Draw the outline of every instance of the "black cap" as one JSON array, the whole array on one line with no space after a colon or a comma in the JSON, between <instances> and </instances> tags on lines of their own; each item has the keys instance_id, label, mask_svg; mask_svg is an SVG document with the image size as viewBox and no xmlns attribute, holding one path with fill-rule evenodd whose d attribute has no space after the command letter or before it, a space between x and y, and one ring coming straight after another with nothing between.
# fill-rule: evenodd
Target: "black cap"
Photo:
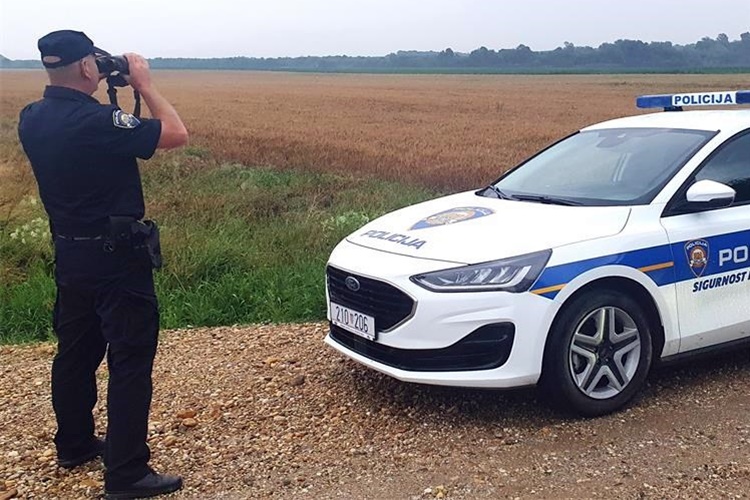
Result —
<instances>
[{"instance_id":1,"label":"black cap","mask_svg":"<svg viewBox=\"0 0 750 500\"><path fill-rule=\"evenodd\" d=\"M70 30L58 30L50 33L39 39L38 44L43 65L47 68L56 68L68 65L81 59L88 55L98 53L106 54L106 52L96 48L91 40L82 32Z\"/></svg>"}]
</instances>

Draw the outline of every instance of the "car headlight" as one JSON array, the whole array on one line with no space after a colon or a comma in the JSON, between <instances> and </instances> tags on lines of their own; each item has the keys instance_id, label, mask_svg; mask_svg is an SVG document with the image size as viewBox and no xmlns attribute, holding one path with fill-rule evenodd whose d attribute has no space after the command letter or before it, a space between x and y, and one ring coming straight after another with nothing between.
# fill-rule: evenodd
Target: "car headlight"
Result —
<instances>
[{"instance_id":1,"label":"car headlight","mask_svg":"<svg viewBox=\"0 0 750 500\"><path fill-rule=\"evenodd\" d=\"M534 283L546 265L551 255L551 249L538 252L501 260L449 269L412 276L411 280L417 284L429 290L437 292L465 292L504 291L518 293L527 291Z\"/></svg>"}]
</instances>

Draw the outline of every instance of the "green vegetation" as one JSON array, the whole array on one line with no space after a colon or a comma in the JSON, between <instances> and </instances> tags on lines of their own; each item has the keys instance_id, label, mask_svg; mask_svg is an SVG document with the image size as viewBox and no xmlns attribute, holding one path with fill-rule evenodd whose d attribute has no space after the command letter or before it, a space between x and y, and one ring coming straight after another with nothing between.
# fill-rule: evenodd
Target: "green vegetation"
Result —
<instances>
[{"instance_id":1,"label":"green vegetation","mask_svg":"<svg viewBox=\"0 0 750 500\"><path fill-rule=\"evenodd\" d=\"M156 276L162 312L162 328L246 323L318 320L325 317L324 288L324 268L329 253L341 238L382 213L429 198L437 194L423 189L375 180L325 174L280 171L220 163L212 159L210 152L200 148L188 148L180 153L166 154L144 165L143 172L149 215L161 224L165 266ZM26 195L12 220L0 223L0 343L32 341L49 338L51 327L51 309L54 302L54 285L52 277L52 252L42 208L34 196Z\"/></svg>"},{"instance_id":2,"label":"green vegetation","mask_svg":"<svg viewBox=\"0 0 750 500\"><path fill-rule=\"evenodd\" d=\"M246 57L204 58L156 58L149 61L154 69L252 70L372 73L442 73L537 74L632 73L636 72L665 73L747 72L750 67L750 32L745 32L732 41L726 33L719 33L715 39L707 36L692 44L678 45L668 41L658 42L645 42L638 40L619 39L611 43L602 43L598 47L580 46L567 42L553 50L535 51L523 43L514 48L493 49L482 46L468 53L457 52L449 48L439 51L423 51L403 50L383 56L324 56L264 58ZM0 58L0 68L29 68L41 66L39 61L12 61Z\"/></svg>"}]
</instances>

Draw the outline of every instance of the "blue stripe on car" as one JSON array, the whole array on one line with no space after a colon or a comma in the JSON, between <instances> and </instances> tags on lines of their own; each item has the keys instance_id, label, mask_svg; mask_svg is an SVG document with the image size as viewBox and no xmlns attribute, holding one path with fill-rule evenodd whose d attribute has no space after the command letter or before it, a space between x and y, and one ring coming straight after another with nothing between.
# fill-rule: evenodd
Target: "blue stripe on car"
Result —
<instances>
[{"instance_id":1,"label":"blue stripe on car","mask_svg":"<svg viewBox=\"0 0 750 500\"><path fill-rule=\"evenodd\" d=\"M750 247L750 232L748 230L683 241L676 243L641 249L573 262L545 269L530 291L543 297L553 299L565 285L580 275L598 267L617 265L635 268L647 274L658 287L685 281L701 279L714 275L750 267L750 260L732 259L719 264L719 252L744 247ZM687 244L699 240L705 240L708 244L708 260L704 269L698 275L689 264L689 258L685 249Z\"/></svg>"}]
</instances>

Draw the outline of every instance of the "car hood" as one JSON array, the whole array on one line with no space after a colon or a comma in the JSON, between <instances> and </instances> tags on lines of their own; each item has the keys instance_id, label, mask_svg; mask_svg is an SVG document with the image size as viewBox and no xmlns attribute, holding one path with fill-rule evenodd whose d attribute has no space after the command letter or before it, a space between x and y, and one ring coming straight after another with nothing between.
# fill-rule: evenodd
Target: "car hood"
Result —
<instances>
[{"instance_id":1,"label":"car hood","mask_svg":"<svg viewBox=\"0 0 750 500\"><path fill-rule=\"evenodd\" d=\"M378 218L347 237L350 243L382 251L419 258L466 264L485 262L617 234L624 228L630 213L630 207L594 207L564 206L521 201L503 200L478 196L473 191L444 197L404 208Z\"/></svg>"}]
</instances>

